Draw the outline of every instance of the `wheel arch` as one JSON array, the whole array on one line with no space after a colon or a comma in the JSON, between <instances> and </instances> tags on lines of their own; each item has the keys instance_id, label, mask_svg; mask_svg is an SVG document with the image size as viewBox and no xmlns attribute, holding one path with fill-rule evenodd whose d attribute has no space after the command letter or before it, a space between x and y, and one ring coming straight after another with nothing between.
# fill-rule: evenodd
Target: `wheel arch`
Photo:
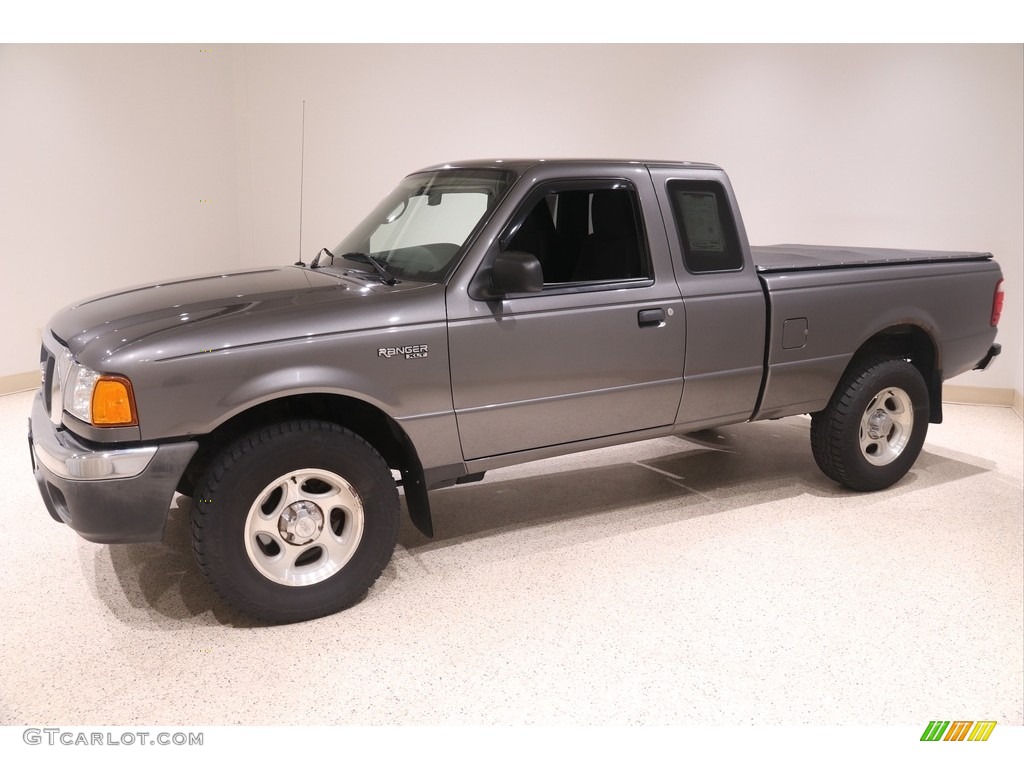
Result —
<instances>
[{"instance_id":1,"label":"wheel arch","mask_svg":"<svg viewBox=\"0 0 1024 768\"><path fill-rule=\"evenodd\" d=\"M841 380L844 380L851 370L858 368L867 357L883 356L908 360L920 372L928 388L929 402L929 422L934 423L942 423L942 380L940 351L931 334L919 325L907 323L890 326L877 332L862 343L849 362Z\"/></svg>"},{"instance_id":2,"label":"wheel arch","mask_svg":"<svg viewBox=\"0 0 1024 768\"><path fill-rule=\"evenodd\" d=\"M296 419L316 419L330 422L350 430L368 442L382 457L389 467L400 471L411 522L425 535L432 536L433 530L424 472L417 450L401 425L378 407L354 397L328 393L304 393L289 395L259 403L236 414L219 425L209 433L198 437L199 447L182 476L178 491L190 496L199 478L212 459L225 447L242 435L271 423Z\"/></svg>"}]
</instances>

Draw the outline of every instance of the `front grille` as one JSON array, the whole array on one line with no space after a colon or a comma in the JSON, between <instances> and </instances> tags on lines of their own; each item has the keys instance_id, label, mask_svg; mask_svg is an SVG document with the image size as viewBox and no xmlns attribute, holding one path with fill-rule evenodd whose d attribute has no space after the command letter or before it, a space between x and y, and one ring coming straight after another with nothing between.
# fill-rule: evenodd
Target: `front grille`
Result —
<instances>
[{"instance_id":1,"label":"front grille","mask_svg":"<svg viewBox=\"0 0 1024 768\"><path fill-rule=\"evenodd\" d=\"M73 362L70 351L62 345L51 351L44 342L40 355L40 365L42 381L42 391L47 412L52 422L57 425L61 423L64 407L64 390Z\"/></svg>"},{"instance_id":2,"label":"front grille","mask_svg":"<svg viewBox=\"0 0 1024 768\"><path fill-rule=\"evenodd\" d=\"M50 355L45 346L41 346L40 357L41 388L47 413L50 414L51 404L50 382L53 375L54 357Z\"/></svg>"}]
</instances>

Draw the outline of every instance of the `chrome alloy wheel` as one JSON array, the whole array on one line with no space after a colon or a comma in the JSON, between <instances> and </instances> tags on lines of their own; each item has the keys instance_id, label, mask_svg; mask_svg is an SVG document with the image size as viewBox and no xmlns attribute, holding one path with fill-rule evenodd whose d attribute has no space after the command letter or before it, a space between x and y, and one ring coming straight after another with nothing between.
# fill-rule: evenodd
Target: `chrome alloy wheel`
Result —
<instances>
[{"instance_id":1,"label":"chrome alloy wheel","mask_svg":"<svg viewBox=\"0 0 1024 768\"><path fill-rule=\"evenodd\" d=\"M900 456L910 439L913 430L914 416L911 398L903 389L896 387L889 387L876 394L869 403L861 419L859 430L859 441L861 450L866 461L876 466L884 466L894 461Z\"/></svg>"},{"instance_id":2,"label":"chrome alloy wheel","mask_svg":"<svg viewBox=\"0 0 1024 768\"><path fill-rule=\"evenodd\" d=\"M250 562L265 577L279 584L296 587L306 586L326 580L341 570L353 556L362 538L364 526L364 510L360 499L354 488L343 478L329 470L308 468L294 471L281 476L265 487L250 508L245 523L245 546Z\"/></svg>"}]
</instances>

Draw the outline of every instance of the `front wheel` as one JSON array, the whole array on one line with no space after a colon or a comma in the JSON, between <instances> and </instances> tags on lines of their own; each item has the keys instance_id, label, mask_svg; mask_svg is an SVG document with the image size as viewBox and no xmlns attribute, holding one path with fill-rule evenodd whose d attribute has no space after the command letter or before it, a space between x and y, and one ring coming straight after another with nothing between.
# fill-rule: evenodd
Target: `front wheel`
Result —
<instances>
[{"instance_id":1,"label":"front wheel","mask_svg":"<svg viewBox=\"0 0 1024 768\"><path fill-rule=\"evenodd\" d=\"M901 479L915 462L922 448L927 431L930 410L928 389L919 371L904 359L874 358L848 370L825 410L812 415L811 434L812 451L819 468L830 478L853 490L872 491L887 488Z\"/></svg>"},{"instance_id":2,"label":"front wheel","mask_svg":"<svg viewBox=\"0 0 1024 768\"><path fill-rule=\"evenodd\" d=\"M215 458L197 485L192 523L194 551L199 567L223 599L250 615L275 623L303 621L339 611L360 600L384 569L396 544L399 525L399 500L392 474L379 454L357 435L329 422L303 420L269 426L239 439Z\"/></svg>"}]
</instances>

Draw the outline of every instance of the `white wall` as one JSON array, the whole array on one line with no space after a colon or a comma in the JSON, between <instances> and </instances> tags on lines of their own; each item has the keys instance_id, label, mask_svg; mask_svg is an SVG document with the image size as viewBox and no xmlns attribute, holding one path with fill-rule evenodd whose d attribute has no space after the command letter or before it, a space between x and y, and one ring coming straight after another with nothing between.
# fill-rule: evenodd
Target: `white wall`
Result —
<instances>
[{"instance_id":1,"label":"white wall","mask_svg":"<svg viewBox=\"0 0 1024 768\"><path fill-rule=\"evenodd\" d=\"M38 369L39 341L37 331L58 308L79 298L117 287L238 265L236 168L231 51L185 46L0 46L0 325L4 330L0 377Z\"/></svg>"},{"instance_id":2,"label":"white wall","mask_svg":"<svg viewBox=\"0 0 1024 768\"><path fill-rule=\"evenodd\" d=\"M0 109L20 115L13 142L30 153L17 161L24 176L59 172L22 111L91 113L97 103L117 116L98 121L103 129L65 138L68 147L99 145L130 115L140 129L125 151L109 149L133 183L162 171L172 180L158 206L117 191L122 176L74 174L56 206L40 192L9 218L6 201L15 192L0 191L0 241L7 275L10 253L43 253L48 221L71 217L82 206L105 215L74 255L47 252L46 262L75 276L57 302L26 263L0 285L1 319L19 340L61 303L104 286L202 269L292 262L298 254L302 100L306 101L303 257L334 243L406 172L430 163L481 156L607 156L705 160L722 164L731 174L753 243L800 242L993 251L1007 275L1007 301L1000 333L1005 353L990 371L958 378L956 383L1024 390L1022 342L1024 279L1024 51L1021 46L349 46L216 46L203 55L197 47L110 49L0 49ZM157 232L160 257L143 262L128 280L102 273ZM143 86L154 79L175 97L159 118L141 122L137 105L161 100ZM35 339L1 361L0 373L28 370L35 364ZM26 62L59 70L58 82L29 80ZM215 208L184 204L216 181ZM5 169L12 144L6 118L0 122L0 145ZM127 87L114 87L99 75L126 66ZM70 78L90 98L83 104L59 86ZM34 301L24 297L25 283L39 290ZM191 253L191 260L167 260L173 253Z\"/></svg>"}]
</instances>

